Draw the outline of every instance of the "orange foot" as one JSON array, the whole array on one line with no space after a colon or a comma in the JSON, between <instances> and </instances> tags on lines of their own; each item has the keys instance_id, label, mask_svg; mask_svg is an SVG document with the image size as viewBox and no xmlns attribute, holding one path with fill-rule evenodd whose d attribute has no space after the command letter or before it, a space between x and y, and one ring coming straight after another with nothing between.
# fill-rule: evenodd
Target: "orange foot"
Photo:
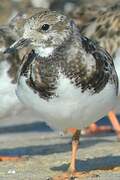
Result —
<instances>
[{"instance_id":1,"label":"orange foot","mask_svg":"<svg viewBox=\"0 0 120 180\"><path fill-rule=\"evenodd\" d=\"M0 161L15 161L21 159L20 157L14 156L0 156Z\"/></svg>"},{"instance_id":2,"label":"orange foot","mask_svg":"<svg viewBox=\"0 0 120 180\"><path fill-rule=\"evenodd\" d=\"M112 111L108 113L108 117L110 120L114 130L115 130L116 133L119 140L120 140L120 124L114 112L113 113Z\"/></svg>"}]
</instances>

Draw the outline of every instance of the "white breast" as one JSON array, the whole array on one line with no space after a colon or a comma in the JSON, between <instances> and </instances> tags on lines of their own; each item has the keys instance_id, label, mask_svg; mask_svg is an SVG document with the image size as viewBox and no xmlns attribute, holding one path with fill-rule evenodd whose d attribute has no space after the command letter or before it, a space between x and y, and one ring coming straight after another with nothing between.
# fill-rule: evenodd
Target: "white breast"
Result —
<instances>
[{"instance_id":1,"label":"white breast","mask_svg":"<svg viewBox=\"0 0 120 180\"><path fill-rule=\"evenodd\" d=\"M39 47L38 48L37 47L35 51L37 55L38 53L40 56L41 57L49 57L47 56L52 55L54 48L52 47L46 47L48 48L43 47L45 48Z\"/></svg>"},{"instance_id":2,"label":"white breast","mask_svg":"<svg viewBox=\"0 0 120 180\"><path fill-rule=\"evenodd\" d=\"M18 103L19 105L19 101L15 93L15 91L16 85L12 84L11 81L10 77L8 75L8 71L10 66L7 61L4 61L0 63L0 117L4 117L5 116L10 112L14 110L14 105L15 107Z\"/></svg>"},{"instance_id":3,"label":"white breast","mask_svg":"<svg viewBox=\"0 0 120 180\"><path fill-rule=\"evenodd\" d=\"M115 90L115 86L111 84L109 84L105 87L103 91L98 94L94 95L92 95L88 92L81 93L81 89L76 88L75 86L70 83L69 79L68 79L61 74L58 84L57 93L58 97L55 97L48 101L45 100L39 97L39 95L34 93L32 89L31 89L27 86L25 81L25 77L21 77L19 80L19 86L18 84L17 94L21 101L28 106L30 106L39 111L42 118L48 122L51 126L56 128L63 129L69 127L73 127L82 128L87 126L91 123L98 120L100 118L104 116L114 107L116 99Z\"/></svg>"}]
</instances>

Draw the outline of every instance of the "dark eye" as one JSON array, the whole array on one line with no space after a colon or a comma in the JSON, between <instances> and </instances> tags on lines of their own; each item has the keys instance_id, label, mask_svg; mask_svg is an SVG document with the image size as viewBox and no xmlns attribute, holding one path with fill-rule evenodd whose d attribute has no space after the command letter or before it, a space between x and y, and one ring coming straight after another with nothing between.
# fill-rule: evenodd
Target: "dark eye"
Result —
<instances>
[{"instance_id":1,"label":"dark eye","mask_svg":"<svg viewBox=\"0 0 120 180\"><path fill-rule=\"evenodd\" d=\"M47 31L49 29L50 25L49 24L45 24L40 28L44 31Z\"/></svg>"}]
</instances>

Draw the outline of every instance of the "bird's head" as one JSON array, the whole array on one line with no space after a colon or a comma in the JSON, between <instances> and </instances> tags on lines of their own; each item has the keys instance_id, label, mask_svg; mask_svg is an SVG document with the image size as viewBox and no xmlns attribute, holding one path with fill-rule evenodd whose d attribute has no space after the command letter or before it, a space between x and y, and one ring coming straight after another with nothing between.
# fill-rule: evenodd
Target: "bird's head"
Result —
<instances>
[{"instance_id":1,"label":"bird's head","mask_svg":"<svg viewBox=\"0 0 120 180\"><path fill-rule=\"evenodd\" d=\"M60 46L69 39L73 31L73 22L67 18L67 17L56 12L51 12L50 10L42 9L41 11L35 14L26 20L26 21L23 28L23 36L17 41L8 49L7 48L7 52L9 52L12 50L21 48L26 46L30 46L33 49L39 54L43 54L45 56L49 55L54 49Z\"/></svg>"}]
</instances>

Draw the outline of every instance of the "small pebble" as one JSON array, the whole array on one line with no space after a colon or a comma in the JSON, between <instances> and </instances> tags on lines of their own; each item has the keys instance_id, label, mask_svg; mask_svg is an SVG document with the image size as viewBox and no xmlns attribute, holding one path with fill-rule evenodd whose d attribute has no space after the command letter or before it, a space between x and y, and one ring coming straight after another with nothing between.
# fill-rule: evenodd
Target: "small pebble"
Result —
<instances>
[{"instance_id":1,"label":"small pebble","mask_svg":"<svg viewBox=\"0 0 120 180\"><path fill-rule=\"evenodd\" d=\"M9 171L8 169L8 174L15 174L17 172L14 170L10 169Z\"/></svg>"},{"instance_id":2,"label":"small pebble","mask_svg":"<svg viewBox=\"0 0 120 180\"><path fill-rule=\"evenodd\" d=\"M45 180L53 180L53 178L51 177L49 177Z\"/></svg>"}]
</instances>

